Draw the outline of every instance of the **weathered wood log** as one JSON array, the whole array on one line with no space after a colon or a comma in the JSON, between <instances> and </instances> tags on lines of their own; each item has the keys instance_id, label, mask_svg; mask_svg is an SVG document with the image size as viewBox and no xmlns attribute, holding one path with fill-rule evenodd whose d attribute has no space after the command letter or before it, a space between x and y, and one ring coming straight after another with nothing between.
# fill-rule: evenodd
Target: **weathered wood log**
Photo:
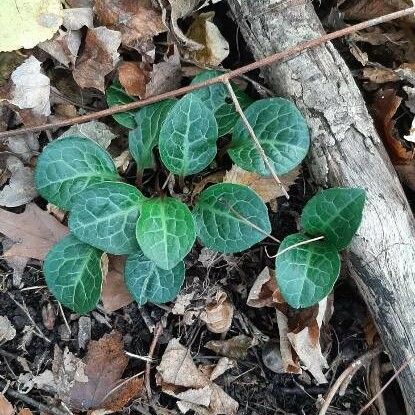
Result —
<instances>
[{"instance_id":1,"label":"weathered wood log","mask_svg":"<svg viewBox=\"0 0 415 415\"><path fill-rule=\"evenodd\" d=\"M344 260L350 273L356 282L373 315L386 350L396 369L415 354L415 222L400 183L376 131L361 94L347 66L333 45L329 43L304 53L286 62L263 69L263 74L268 85L279 95L292 98L307 119L312 137L312 147L307 163L316 185L321 187L342 186L362 187L368 192L363 222L350 248L344 255ZM302 41L320 36L324 31L311 3L303 0L228 0L245 39L255 57L259 59L292 46ZM409 415L415 414L415 363L413 360L400 376L400 382Z\"/></svg>"}]
</instances>

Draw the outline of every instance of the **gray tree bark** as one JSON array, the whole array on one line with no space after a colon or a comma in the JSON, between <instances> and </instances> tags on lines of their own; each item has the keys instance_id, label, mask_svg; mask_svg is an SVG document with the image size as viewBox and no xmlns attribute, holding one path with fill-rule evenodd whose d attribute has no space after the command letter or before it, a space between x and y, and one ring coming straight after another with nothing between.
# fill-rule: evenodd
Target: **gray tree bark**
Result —
<instances>
[{"instance_id":1,"label":"gray tree bark","mask_svg":"<svg viewBox=\"0 0 415 415\"><path fill-rule=\"evenodd\" d=\"M277 95L289 97L295 102L307 119L312 137L312 147L307 163L316 185L320 187L347 186L364 188L368 192L363 222L350 248L344 255L344 260L350 273L356 282L373 315L382 340L395 368L398 368L415 354L415 222L400 183L376 131L361 94L347 66L332 44L327 44L308 51L286 62L262 69L267 83ZM254 56L258 59L286 49L305 40L315 38L325 33L310 2L302 0L228 0L244 37ZM415 363L413 360L399 377L401 386L406 402L408 414L415 415Z\"/></svg>"}]
</instances>

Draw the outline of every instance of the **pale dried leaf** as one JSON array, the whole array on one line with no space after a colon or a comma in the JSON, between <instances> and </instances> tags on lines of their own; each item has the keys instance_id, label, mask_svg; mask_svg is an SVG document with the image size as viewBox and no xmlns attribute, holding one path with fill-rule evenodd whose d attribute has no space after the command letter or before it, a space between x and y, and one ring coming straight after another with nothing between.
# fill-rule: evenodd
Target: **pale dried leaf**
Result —
<instances>
[{"instance_id":1,"label":"pale dried leaf","mask_svg":"<svg viewBox=\"0 0 415 415\"><path fill-rule=\"evenodd\" d=\"M0 190L0 206L11 207L15 207L23 205L33 200L38 194L35 187L34 180L34 173L30 167L25 167L22 162L17 158L13 156L7 158L7 167L11 175L9 183Z\"/></svg>"},{"instance_id":2,"label":"pale dried leaf","mask_svg":"<svg viewBox=\"0 0 415 415\"><path fill-rule=\"evenodd\" d=\"M267 177L261 176L254 172L249 172L244 170L237 165L233 165L231 170L227 171L223 180L225 182L239 184L248 186L258 194L266 204L272 200L284 195L280 186L277 185L272 177ZM292 171L280 177L281 182L286 190L287 189L294 184L300 173L300 168L297 168Z\"/></svg>"},{"instance_id":3,"label":"pale dried leaf","mask_svg":"<svg viewBox=\"0 0 415 415\"><path fill-rule=\"evenodd\" d=\"M98 28L88 29L85 41L85 46L81 55L78 59L74 70L73 71L73 76L78 85L83 88L94 88L104 92L105 90L105 76L113 70L118 62L119 56L118 49L121 43L121 32L111 30L105 27L96 27Z\"/></svg>"},{"instance_id":4,"label":"pale dried leaf","mask_svg":"<svg viewBox=\"0 0 415 415\"><path fill-rule=\"evenodd\" d=\"M209 331L216 333L223 333L228 331L232 323L233 316L234 312L234 307L230 300L225 292L220 290L216 295L214 301L206 305L200 316L200 319L205 322L207 327Z\"/></svg>"},{"instance_id":5,"label":"pale dried leaf","mask_svg":"<svg viewBox=\"0 0 415 415\"><path fill-rule=\"evenodd\" d=\"M176 47L174 47L174 52L170 55L165 57L165 60L152 66L154 67L150 75L150 79L146 88L146 97L151 96L174 90L180 87L182 77L180 56Z\"/></svg>"},{"instance_id":6,"label":"pale dried leaf","mask_svg":"<svg viewBox=\"0 0 415 415\"><path fill-rule=\"evenodd\" d=\"M275 305L274 296L274 292L279 291L276 283L275 274L269 267L265 267L258 276L253 285L248 295L247 305L251 307L260 308Z\"/></svg>"},{"instance_id":7,"label":"pale dried leaf","mask_svg":"<svg viewBox=\"0 0 415 415\"><path fill-rule=\"evenodd\" d=\"M60 0L2 0L0 18L0 52L17 50L22 48L31 49L39 43L52 37L62 23L62 5Z\"/></svg>"},{"instance_id":8,"label":"pale dried leaf","mask_svg":"<svg viewBox=\"0 0 415 415\"><path fill-rule=\"evenodd\" d=\"M50 40L41 43L37 46L45 51L60 63L68 68L70 64L75 65L79 49L81 44L81 40L82 36L80 31L67 31L59 30L59 32Z\"/></svg>"},{"instance_id":9,"label":"pale dried leaf","mask_svg":"<svg viewBox=\"0 0 415 415\"><path fill-rule=\"evenodd\" d=\"M3 344L14 339L16 335L16 331L14 327L10 321L7 316L0 316L0 344Z\"/></svg>"},{"instance_id":10,"label":"pale dried leaf","mask_svg":"<svg viewBox=\"0 0 415 415\"><path fill-rule=\"evenodd\" d=\"M39 145L38 136L32 133L28 133L23 135L18 135L14 137L7 139L6 142L8 149L15 154L21 156L19 157L25 161L29 161L33 156L39 155Z\"/></svg>"},{"instance_id":11,"label":"pale dried leaf","mask_svg":"<svg viewBox=\"0 0 415 415\"><path fill-rule=\"evenodd\" d=\"M206 66L218 66L229 56L229 44L223 36L216 25L212 21L215 15L215 12L202 13L194 20L187 33L186 36L204 47L199 50L191 50L188 54L189 58L203 67Z\"/></svg>"},{"instance_id":12,"label":"pale dried leaf","mask_svg":"<svg viewBox=\"0 0 415 415\"><path fill-rule=\"evenodd\" d=\"M63 14L63 25L67 30L71 31L78 30L85 26L89 28L93 28L93 11L91 7L83 7L81 8L72 8L64 9Z\"/></svg>"},{"instance_id":13,"label":"pale dried leaf","mask_svg":"<svg viewBox=\"0 0 415 415\"><path fill-rule=\"evenodd\" d=\"M195 292L193 291L194 292L186 293L179 293L174 302L174 305L172 309L172 314L177 315L184 315L186 311L186 310L190 305L193 298L194 298Z\"/></svg>"},{"instance_id":14,"label":"pale dried leaf","mask_svg":"<svg viewBox=\"0 0 415 415\"><path fill-rule=\"evenodd\" d=\"M111 141L117 137L110 129L105 123L98 121L94 120L81 124L77 124L72 126L59 137L60 138L72 136L80 136L94 141L98 144L105 149L110 145Z\"/></svg>"},{"instance_id":15,"label":"pale dried leaf","mask_svg":"<svg viewBox=\"0 0 415 415\"><path fill-rule=\"evenodd\" d=\"M46 116L50 115L50 81L48 77L41 73L41 62L37 60L34 56L30 56L17 68L13 72L11 76L11 80L13 84L13 88L11 92L11 98L7 101L21 109L30 109L36 116Z\"/></svg>"},{"instance_id":16,"label":"pale dried leaf","mask_svg":"<svg viewBox=\"0 0 415 415\"><path fill-rule=\"evenodd\" d=\"M222 375L227 371L230 369L235 367L236 365L235 361L230 359L226 357L221 357L211 372L209 377L211 381L213 381Z\"/></svg>"},{"instance_id":17,"label":"pale dried leaf","mask_svg":"<svg viewBox=\"0 0 415 415\"><path fill-rule=\"evenodd\" d=\"M242 334L226 340L212 340L206 343L204 347L209 349L222 356L227 357L231 359L238 360L246 358L249 348L250 348L257 344L256 340L252 338Z\"/></svg>"},{"instance_id":18,"label":"pale dried leaf","mask_svg":"<svg viewBox=\"0 0 415 415\"><path fill-rule=\"evenodd\" d=\"M0 395L0 415L14 415L15 413L15 411L12 404L11 406L11 404L1 392Z\"/></svg>"},{"instance_id":19,"label":"pale dried leaf","mask_svg":"<svg viewBox=\"0 0 415 415\"><path fill-rule=\"evenodd\" d=\"M127 289L123 278L125 258L124 256L119 256L109 255L108 273L103 273L104 277L104 281L101 300L102 299L104 309L109 312L115 311L133 302L131 295Z\"/></svg>"},{"instance_id":20,"label":"pale dried leaf","mask_svg":"<svg viewBox=\"0 0 415 415\"><path fill-rule=\"evenodd\" d=\"M63 225L51 215L44 211L34 204L30 203L26 207L25 211L19 215L0 208L0 232L13 241L14 243L4 254L5 257L17 256L42 260L53 245L65 236L68 232L67 227Z\"/></svg>"},{"instance_id":21,"label":"pale dried leaf","mask_svg":"<svg viewBox=\"0 0 415 415\"><path fill-rule=\"evenodd\" d=\"M15 287L22 288L22 280L24 271L28 262L29 258L22 257L16 256L11 257L5 257L8 266L13 269L13 284ZM8 246L12 246L13 242L8 239ZM6 245L3 240L3 247L5 251L7 250Z\"/></svg>"},{"instance_id":22,"label":"pale dried leaf","mask_svg":"<svg viewBox=\"0 0 415 415\"><path fill-rule=\"evenodd\" d=\"M127 171L129 165L132 160L132 158L131 154L128 150L124 150L120 155L114 158L114 163L118 171L123 174Z\"/></svg>"}]
</instances>

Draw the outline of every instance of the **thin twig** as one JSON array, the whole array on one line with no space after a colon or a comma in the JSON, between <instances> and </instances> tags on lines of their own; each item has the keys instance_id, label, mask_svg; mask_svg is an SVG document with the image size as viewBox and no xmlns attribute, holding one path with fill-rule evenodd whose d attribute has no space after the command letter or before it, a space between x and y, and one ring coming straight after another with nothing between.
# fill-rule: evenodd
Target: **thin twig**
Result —
<instances>
[{"instance_id":1,"label":"thin twig","mask_svg":"<svg viewBox=\"0 0 415 415\"><path fill-rule=\"evenodd\" d=\"M66 327L68 331L68 335L71 336L71 329L67 320L62 306L60 302L58 302L59 308L61 313Z\"/></svg>"},{"instance_id":2,"label":"thin twig","mask_svg":"<svg viewBox=\"0 0 415 415\"><path fill-rule=\"evenodd\" d=\"M155 349L158 342L159 337L160 337L163 331L163 327L161 322L159 322L156 326L154 333L153 339L149 349L148 358L152 360ZM151 401L152 397L151 385L150 381L151 361L147 361L146 363L145 374L145 382L146 390L149 401Z\"/></svg>"},{"instance_id":3,"label":"thin twig","mask_svg":"<svg viewBox=\"0 0 415 415\"><path fill-rule=\"evenodd\" d=\"M382 352L382 348L380 346L376 346L376 347L370 350L353 362L346 368L333 385L324 399L324 403L320 410L318 415L325 415L329 407L337 392L340 388L346 381L348 384L357 371L363 366L369 362L375 357Z\"/></svg>"},{"instance_id":4,"label":"thin twig","mask_svg":"<svg viewBox=\"0 0 415 415\"><path fill-rule=\"evenodd\" d=\"M9 137L31 132L35 132L59 128L98 119L104 117L123 112L137 109L146 105L188 93L195 90L219 83L223 83L225 79L231 79L251 71L259 68L288 60L309 49L314 48L335 39L340 38L377 25L410 15L415 13L415 6L406 9L365 21L322 36L317 38L302 42L292 47L259 60L214 78L209 79L203 82L186 86L178 89L127 104L115 106L108 109L85 115L76 117L61 121L30 127L0 132L0 139L4 139Z\"/></svg>"},{"instance_id":5,"label":"thin twig","mask_svg":"<svg viewBox=\"0 0 415 415\"><path fill-rule=\"evenodd\" d=\"M378 357L374 358L369 368L368 377L368 381L371 394L372 398L373 397L377 396L375 404L378 414L379 415L387 415L387 412L384 398L382 393L380 392L382 388L381 370L380 361L380 356L376 356Z\"/></svg>"},{"instance_id":6,"label":"thin twig","mask_svg":"<svg viewBox=\"0 0 415 415\"><path fill-rule=\"evenodd\" d=\"M277 175L274 168L271 163L256 135L241 107L237 97L233 89L229 79L225 79L223 83L227 88L236 110L240 116L261 157L272 176L277 184L281 189L285 197L289 200L289 196L286 190Z\"/></svg>"},{"instance_id":7,"label":"thin twig","mask_svg":"<svg viewBox=\"0 0 415 415\"><path fill-rule=\"evenodd\" d=\"M384 391L397 376L409 365L414 358L412 355L411 357L404 362L401 366L394 374L385 384L378 392L364 407L360 409L357 415L362 415L373 403Z\"/></svg>"}]
</instances>

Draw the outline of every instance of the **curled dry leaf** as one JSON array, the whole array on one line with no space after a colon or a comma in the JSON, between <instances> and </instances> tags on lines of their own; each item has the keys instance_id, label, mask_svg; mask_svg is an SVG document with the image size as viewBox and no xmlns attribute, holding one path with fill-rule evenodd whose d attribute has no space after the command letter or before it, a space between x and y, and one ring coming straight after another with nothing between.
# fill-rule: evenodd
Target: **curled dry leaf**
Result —
<instances>
[{"instance_id":1,"label":"curled dry leaf","mask_svg":"<svg viewBox=\"0 0 415 415\"><path fill-rule=\"evenodd\" d=\"M31 49L39 43L43 41L51 38L63 22L62 14L62 5L60 0L33 0L29 1L23 0L2 0L0 18L0 52L17 50L22 48Z\"/></svg>"},{"instance_id":2,"label":"curled dry leaf","mask_svg":"<svg viewBox=\"0 0 415 415\"><path fill-rule=\"evenodd\" d=\"M233 316L234 312L234 307L230 300L225 292L220 290L217 293L214 300L210 303L206 305L199 318L206 323L208 330L215 333L224 333L228 331L232 323Z\"/></svg>"},{"instance_id":3,"label":"curled dry leaf","mask_svg":"<svg viewBox=\"0 0 415 415\"><path fill-rule=\"evenodd\" d=\"M379 90L373 103L374 117L376 127L378 132L381 137L394 165L401 165L410 163L413 158L413 154L404 146L402 141L397 136L395 128L395 122L393 118L398 108L401 103L402 99L396 95L396 91L392 89Z\"/></svg>"},{"instance_id":4,"label":"curled dry leaf","mask_svg":"<svg viewBox=\"0 0 415 415\"><path fill-rule=\"evenodd\" d=\"M147 71L143 69L142 63L138 62L123 62L118 69L119 81L129 96L137 96L141 98L145 97L146 93L146 86L149 80L149 75Z\"/></svg>"},{"instance_id":5,"label":"curled dry leaf","mask_svg":"<svg viewBox=\"0 0 415 415\"><path fill-rule=\"evenodd\" d=\"M160 364L157 368L159 376L159 381L163 392L179 399L178 406L183 413L193 409L197 414L209 415L233 415L237 413L238 407L238 403L228 395L217 385L210 380L209 376L198 369L193 361L189 350L180 344L179 339L172 339L169 343L164 353Z\"/></svg>"},{"instance_id":6,"label":"curled dry leaf","mask_svg":"<svg viewBox=\"0 0 415 415\"><path fill-rule=\"evenodd\" d=\"M195 18L186 35L189 38L204 47L197 50L190 50L188 53L188 57L203 67L206 66L219 66L223 60L227 58L229 54L229 44L220 32L218 28L212 21L215 15L214 11L207 13L202 13Z\"/></svg>"},{"instance_id":7,"label":"curled dry leaf","mask_svg":"<svg viewBox=\"0 0 415 415\"><path fill-rule=\"evenodd\" d=\"M231 359L238 360L246 358L249 349L257 344L257 340L242 334L226 340L212 340L206 343L204 347L209 349L222 356L227 357Z\"/></svg>"},{"instance_id":8,"label":"curled dry leaf","mask_svg":"<svg viewBox=\"0 0 415 415\"><path fill-rule=\"evenodd\" d=\"M117 31L111 30L105 27L99 27L88 30L85 41L85 46L81 56L79 58L73 71L73 76L78 85L83 88L95 88L105 93L105 76L113 70L118 62L119 58L118 48L121 43L121 33Z\"/></svg>"},{"instance_id":9,"label":"curled dry leaf","mask_svg":"<svg viewBox=\"0 0 415 415\"><path fill-rule=\"evenodd\" d=\"M124 278L124 272L125 256L108 255L108 271L103 273L104 281L101 299L105 310L109 312L115 311L133 302L133 299L130 294L125 285Z\"/></svg>"},{"instance_id":10,"label":"curled dry leaf","mask_svg":"<svg viewBox=\"0 0 415 415\"><path fill-rule=\"evenodd\" d=\"M100 24L121 32L123 45L138 50L139 52L144 53L154 48L153 42L153 37L160 33L165 32L167 29L162 20L160 12L154 9L150 0L95 0L94 9Z\"/></svg>"},{"instance_id":11,"label":"curled dry leaf","mask_svg":"<svg viewBox=\"0 0 415 415\"><path fill-rule=\"evenodd\" d=\"M94 141L101 146L106 149L110 144L112 140L116 138L116 136L105 123L94 120L86 123L73 125L69 129L58 137L61 138L72 136L80 136L86 139L90 139Z\"/></svg>"},{"instance_id":12,"label":"curled dry leaf","mask_svg":"<svg viewBox=\"0 0 415 415\"><path fill-rule=\"evenodd\" d=\"M12 340L13 340L16 335L16 331L14 327L10 321L7 316L0 316L0 345Z\"/></svg>"},{"instance_id":13,"label":"curled dry leaf","mask_svg":"<svg viewBox=\"0 0 415 415\"><path fill-rule=\"evenodd\" d=\"M225 182L239 184L248 186L258 194L262 199L266 203L284 195L280 186L275 186L275 180L271 177L260 176L254 172L249 172L244 170L238 166L233 165L231 170L227 171L223 180ZM300 172L300 168L297 168L289 173L280 177L283 186L287 189L294 184Z\"/></svg>"},{"instance_id":14,"label":"curled dry leaf","mask_svg":"<svg viewBox=\"0 0 415 415\"><path fill-rule=\"evenodd\" d=\"M81 43L81 32L76 30L72 31L67 31L59 30L57 34L50 40L41 43L37 46L45 51L60 63L68 68L71 65L75 65L75 63Z\"/></svg>"},{"instance_id":15,"label":"curled dry leaf","mask_svg":"<svg viewBox=\"0 0 415 415\"><path fill-rule=\"evenodd\" d=\"M31 56L15 69L11 75L11 83L12 83L10 95L7 101L19 108L23 110L30 110L34 116L46 116L50 115L50 81L48 77L41 72L41 62L37 60L34 56Z\"/></svg>"}]
</instances>

